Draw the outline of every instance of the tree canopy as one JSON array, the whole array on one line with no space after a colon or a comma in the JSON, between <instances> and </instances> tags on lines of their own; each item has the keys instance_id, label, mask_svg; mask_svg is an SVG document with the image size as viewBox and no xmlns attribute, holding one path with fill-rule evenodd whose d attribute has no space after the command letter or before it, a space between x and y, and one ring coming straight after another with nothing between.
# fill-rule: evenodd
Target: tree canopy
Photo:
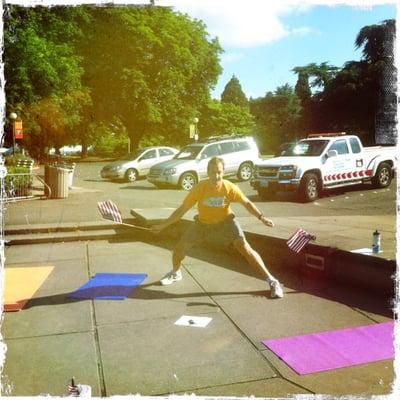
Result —
<instances>
[{"instance_id":1,"label":"tree canopy","mask_svg":"<svg viewBox=\"0 0 400 400\"><path fill-rule=\"evenodd\" d=\"M238 79L233 75L229 82L226 85L221 95L221 103L228 103L243 107L248 107L248 101L246 96L243 91L240 83Z\"/></svg>"},{"instance_id":2,"label":"tree canopy","mask_svg":"<svg viewBox=\"0 0 400 400\"><path fill-rule=\"evenodd\" d=\"M390 73L394 71L393 50L393 40L395 33L395 20L387 20L378 25L365 26L361 29L355 40L355 46L362 49L362 58L358 61L349 61L341 68L334 67L325 62L319 65L311 64L294 68L293 72L298 73L298 80L296 86L296 92L302 103L301 115L299 128L304 132L343 131L355 133L361 137L366 145L375 143L376 121L381 109L391 107L381 101L385 75L385 71ZM313 94L309 92L310 87L317 89Z\"/></svg>"},{"instance_id":3,"label":"tree canopy","mask_svg":"<svg viewBox=\"0 0 400 400\"><path fill-rule=\"evenodd\" d=\"M202 110L199 128L200 137L206 137L224 134L251 134L255 127L254 116L250 113L249 109L242 106L231 103L220 102L217 100L211 100Z\"/></svg>"},{"instance_id":4,"label":"tree canopy","mask_svg":"<svg viewBox=\"0 0 400 400\"><path fill-rule=\"evenodd\" d=\"M221 100L211 100L210 94L221 72L220 56L223 51L217 39L210 37L203 22L166 7L143 6L109 7L84 6L72 7L26 7L7 5L4 20L4 57L6 113L15 112L23 119L25 132L24 143L32 155L40 157L46 148L79 143L84 146L97 143L106 152L113 152L106 145L112 142L124 150L129 137L132 149L142 144L161 142L178 146L186 142L189 136L189 126L195 116L199 118L199 131L201 137L225 133L256 133L260 143L268 149L312 131L336 130L354 132L361 135L367 144L373 142L378 119L385 128L385 109L395 116L396 95L382 91L382 83L395 80L393 46L395 34L395 20L387 20L379 24L363 27L355 39L355 46L363 50L361 60L349 61L339 68L324 62L319 64L313 63L293 68L298 77L295 87L284 85L260 98L248 100L237 77L233 75L221 94Z\"/></svg>"},{"instance_id":5,"label":"tree canopy","mask_svg":"<svg viewBox=\"0 0 400 400\"><path fill-rule=\"evenodd\" d=\"M25 142L36 156L48 145L56 145L64 140L68 130L79 123L81 110L84 105L90 103L90 99L87 88L82 85L81 80L83 72L80 56L76 54L76 43L82 35L81 27L88 23L88 16L82 8L55 7L51 9L44 7L29 8L14 6L8 6L4 20L4 48L6 87L6 108L7 114L12 111L16 112L24 121L25 130L30 134L26 135Z\"/></svg>"},{"instance_id":6,"label":"tree canopy","mask_svg":"<svg viewBox=\"0 0 400 400\"><path fill-rule=\"evenodd\" d=\"M175 144L181 143L188 134L188 125L210 99L210 91L215 85L221 70L218 57L222 51L217 39L209 39L204 23L165 7L92 7L88 6L47 8L43 7L27 8L9 5L5 21L5 63L7 112L16 111L23 119L26 130L30 131L25 144L33 140L41 153L45 146L60 146L69 141L87 141L90 132L97 134L92 125L114 124L123 126L122 130L128 134L134 149L142 139L158 135Z\"/></svg>"},{"instance_id":7,"label":"tree canopy","mask_svg":"<svg viewBox=\"0 0 400 400\"><path fill-rule=\"evenodd\" d=\"M274 92L268 92L264 97L250 100L250 109L256 120L258 141L266 151L275 151L281 143L291 141L297 139L301 105L298 97L291 86L287 84L277 88Z\"/></svg>"},{"instance_id":8,"label":"tree canopy","mask_svg":"<svg viewBox=\"0 0 400 400\"><path fill-rule=\"evenodd\" d=\"M134 148L142 138L160 134L171 142L180 143L187 137L189 124L209 100L209 93L216 83L221 70L219 63L219 55L222 50L216 38L209 41L204 23L164 7L130 7L126 8L93 8L91 12L93 20L82 47L85 69L84 82L90 89L93 102L94 118L110 122L117 116L126 128Z\"/></svg>"}]
</instances>

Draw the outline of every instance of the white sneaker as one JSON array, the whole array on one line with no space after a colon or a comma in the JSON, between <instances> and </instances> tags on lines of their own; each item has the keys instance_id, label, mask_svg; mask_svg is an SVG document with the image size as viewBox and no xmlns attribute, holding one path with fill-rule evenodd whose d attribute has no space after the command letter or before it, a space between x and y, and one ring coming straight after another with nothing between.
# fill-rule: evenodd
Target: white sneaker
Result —
<instances>
[{"instance_id":1,"label":"white sneaker","mask_svg":"<svg viewBox=\"0 0 400 400\"><path fill-rule=\"evenodd\" d=\"M274 298L283 298L284 295L283 290L283 286L276 280L272 280L274 281L270 281L269 283L271 290L271 297Z\"/></svg>"},{"instance_id":2,"label":"white sneaker","mask_svg":"<svg viewBox=\"0 0 400 400\"><path fill-rule=\"evenodd\" d=\"M171 271L166 274L160 281L162 285L169 285L175 282L182 280L182 274L180 270L179 270L175 272Z\"/></svg>"}]
</instances>

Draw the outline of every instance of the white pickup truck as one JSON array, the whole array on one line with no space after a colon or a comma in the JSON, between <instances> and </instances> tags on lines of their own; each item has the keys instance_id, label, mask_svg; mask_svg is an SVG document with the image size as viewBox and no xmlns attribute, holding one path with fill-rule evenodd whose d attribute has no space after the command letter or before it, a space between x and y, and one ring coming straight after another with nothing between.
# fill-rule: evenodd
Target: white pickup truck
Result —
<instances>
[{"instance_id":1,"label":"white pickup truck","mask_svg":"<svg viewBox=\"0 0 400 400\"><path fill-rule=\"evenodd\" d=\"M268 199L278 191L287 190L293 190L297 191L301 200L305 202L313 201L317 199L322 190L332 189L338 187L370 182L377 188L383 188L389 186L394 175L396 164L396 146L389 146L363 147L358 137L341 133L327 133L325 134L311 134L307 139L303 139L286 149L279 157L263 160L256 164L251 184L262 199Z\"/></svg>"}]
</instances>

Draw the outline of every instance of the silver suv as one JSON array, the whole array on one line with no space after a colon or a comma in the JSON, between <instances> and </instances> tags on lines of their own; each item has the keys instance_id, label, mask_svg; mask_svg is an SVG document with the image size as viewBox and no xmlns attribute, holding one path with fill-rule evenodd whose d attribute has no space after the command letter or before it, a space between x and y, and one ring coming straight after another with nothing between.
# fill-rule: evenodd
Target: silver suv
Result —
<instances>
[{"instance_id":1,"label":"silver suv","mask_svg":"<svg viewBox=\"0 0 400 400\"><path fill-rule=\"evenodd\" d=\"M200 143L193 143L186 146L170 160L159 163L150 168L150 171L147 177L148 181L159 187L167 185L176 185L185 190L190 190L198 181L207 178L207 166L210 159L216 156L223 158L225 163L225 176L229 176L236 175L239 180L246 181L252 177L254 165L260 158L259 151L255 141L252 137L228 136L211 137L207 141Z\"/></svg>"}]
</instances>

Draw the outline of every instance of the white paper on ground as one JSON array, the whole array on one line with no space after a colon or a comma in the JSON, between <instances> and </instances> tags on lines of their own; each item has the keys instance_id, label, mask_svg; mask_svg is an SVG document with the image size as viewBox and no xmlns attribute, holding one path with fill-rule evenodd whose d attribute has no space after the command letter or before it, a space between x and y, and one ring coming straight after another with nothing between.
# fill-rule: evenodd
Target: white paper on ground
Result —
<instances>
[{"instance_id":1,"label":"white paper on ground","mask_svg":"<svg viewBox=\"0 0 400 400\"><path fill-rule=\"evenodd\" d=\"M374 254L371 248L362 248L360 249L352 250L351 252L355 253L359 253L369 255L376 254L375 252ZM380 254L383 251L379 251Z\"/></svg>"},{"instance_id":2,"label":"white paper on ground","mask_svg":"<svg viewBox=\"0 0 400 400\"><path fill-rule=\"evenodd\" d=\"M199 317L182 315L175 323L175 325L198 327L199 327L203 328L207 326L212 319L213 318L207 317Z\"/></svg>"},{"instance_id":3,"label":"white paper on ground","mask_svg":"<svg viewBox=\"0 0 400 400\"><path fill-rule=\"evenodd\" d=\"M79 396L77 397L91 397L92 395L91 386L82 384L77 384L78 392L79 390Z\"/></svg>"}]
</instances>

